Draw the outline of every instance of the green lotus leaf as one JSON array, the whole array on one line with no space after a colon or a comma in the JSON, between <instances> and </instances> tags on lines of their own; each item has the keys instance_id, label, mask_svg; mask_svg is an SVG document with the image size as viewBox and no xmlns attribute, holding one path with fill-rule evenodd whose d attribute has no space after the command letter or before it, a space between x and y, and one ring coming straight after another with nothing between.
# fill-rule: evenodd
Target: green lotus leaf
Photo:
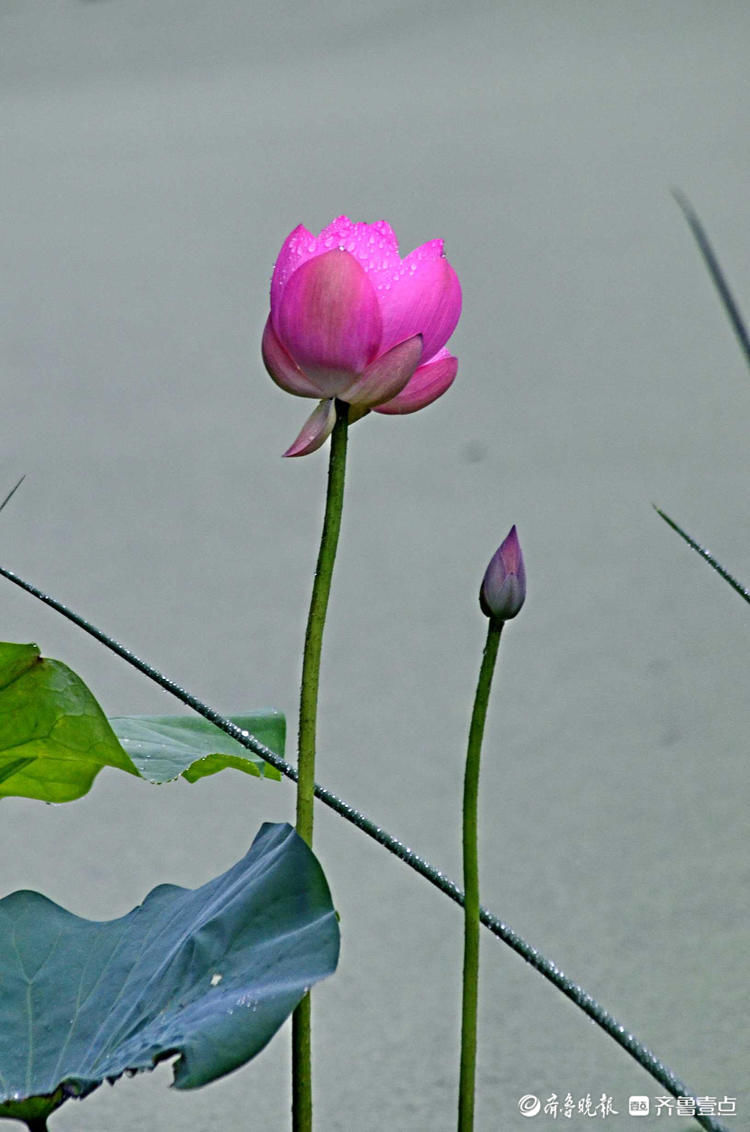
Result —
<instances>
[{"instance_id":1,"label":"green lotus leaf","mask_svg":"<svg viewBox=\"0 0 750 1132\"><path fill-rule=\"evenodd\" d=\"M109 721L85 683L61 661L42 657L36 644L0 643L0 796L23 796L56 803L72 801L87 793L100 769L108 765L159 784L182 776L191 782L228 768L278 780L280 773L201 716L154 716L120 717ZM283 757L285 741L285 718L280 712L270 711L232 717L233 722Z\"/></svg>"},{"instance_id":2,"label":"green lotus leaf","mask_svg":"<svg viewBox=\"0 0 750 1132\"><path fill-rule=\"evenodd\" d=\"M86 794L99 771L107 765L135 775L139 773L118 741L98 703L81 679L62 662L42 657L36 644L0 643L0 796L23 796L49 802L68 802Z\"/></svg>"}]
</instances>

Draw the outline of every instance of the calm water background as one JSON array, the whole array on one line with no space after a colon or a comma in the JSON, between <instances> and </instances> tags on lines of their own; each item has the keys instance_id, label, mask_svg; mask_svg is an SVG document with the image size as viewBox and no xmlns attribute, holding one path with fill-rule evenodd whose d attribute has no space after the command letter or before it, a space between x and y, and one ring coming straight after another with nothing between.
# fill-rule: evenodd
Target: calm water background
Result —
<instances>
[{"instance_id":1,"label":"calm water background","mask_svg":"<svg viewBox=\"0 0 750 1132\"><path fill-rule=\"evenodd\" d=\"M460 784L466 730L484 630L475 595L486 562L511 523L518 523L530 577L527 607L506 633L485 749L481 821L483 901L586 986L702 1094L738 1097L734 1128L750 1128L747 1002L750 611L652 512L656 500L748 582L748 373L669 189L679 185L701 212L746 312L750 314L748 5L741 2L502 2L248 3L237 0L4 0L0 9L2 492L24 472L28 480L2 517L3 563L60 597L222 710L275 706L288 713L293 737L300 650L322 504L326 454L287 463L280 458L311 406L275 389L258 360L271 266L283 236L300 221L316 231L338 213L393 222L404 251L440 234L464 285L464 315L452 342L461 366L453 391L414 418L368 418L353 430L347 505L325 651L318 778L458 878ZM456 907L333 815L319 812L317 842L343 922L340 972L315 993L317 1127L323 1132L440 1132L454 1127L461 936ZM160 880L195 887L241 857L262 821L293 818L293 788L235 775L155 789L105 771L85 800L57 808L15 800L3 804L1 891L32 886L92 919L121 915ZM478 1129L527 1129L516 1108L520 1094L613 1095L623 1129L628 1095L663 1092L626 1054L489 934L483 940ZM284 1032L247 1068L193 1095L168 1090L168 1067L66 1106L51 1124L56 1132L287 1129L289 1042ZM3 583L2 637L37 643L81 672L110 714L177 711L173 701L55 615Z\"/></svg>"}]
</instances>

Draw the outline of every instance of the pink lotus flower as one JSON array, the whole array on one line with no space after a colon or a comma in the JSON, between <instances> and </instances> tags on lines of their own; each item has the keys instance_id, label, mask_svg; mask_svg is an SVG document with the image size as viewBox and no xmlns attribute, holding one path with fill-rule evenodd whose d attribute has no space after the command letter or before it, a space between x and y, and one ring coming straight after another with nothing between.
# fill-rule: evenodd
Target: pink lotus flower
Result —
<instances>
[{"instance_id":1,"label":"pink lotus flower","mask_svg":"<svg viewBox=\"0 0 750 1132\"><path fill-rule=\"evenodd\" d=\"M386 222L356 223L343 216L332 221L316 238L301 225L285 239L272 276L270 314L263 334L262 353L267 372L282 389L299 396L322 399L285 456L300 456L316 450L325 442L335 423L335 398L350 403L350 421L372 410L385 414L403 414L419 410L443 394L455 379L458 360L444 348L461 312L461 290L457 276L443 254L443 240L431 240L401 259L395 234Z\"/></svg>"},{"instance_id":2,"label":"pink lotus flower","mask_svg":"<svg viewBox=\"0 0 750 1132\"><path fill-rule=\"evenodd\" d=\"M526 595L526 582L524 562L516 529L515 524L492 558L485 573L480 590L480 605L486 616L497 622L504 622L516 616L524 603Z\"/></svg>"}]
</instances>

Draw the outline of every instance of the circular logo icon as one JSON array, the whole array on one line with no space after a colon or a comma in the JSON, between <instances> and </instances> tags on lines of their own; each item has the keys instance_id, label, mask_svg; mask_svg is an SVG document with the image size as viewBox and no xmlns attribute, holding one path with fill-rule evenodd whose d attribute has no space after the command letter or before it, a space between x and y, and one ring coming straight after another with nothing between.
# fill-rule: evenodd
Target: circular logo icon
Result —
<instances>
[{"instance_id":1,"label":"circular logo icon","mask_svg":"<svg viewBox=\"0 0 750 1132\"><path fill-rule=\"evenodd\" d=\"M532 1094L528 1094L521 1097L518 1102L518 1107L522 1116L527 1117L535 1117L541 1110L541 1102L538 1097Z\"/></svg>"}]
</instances>

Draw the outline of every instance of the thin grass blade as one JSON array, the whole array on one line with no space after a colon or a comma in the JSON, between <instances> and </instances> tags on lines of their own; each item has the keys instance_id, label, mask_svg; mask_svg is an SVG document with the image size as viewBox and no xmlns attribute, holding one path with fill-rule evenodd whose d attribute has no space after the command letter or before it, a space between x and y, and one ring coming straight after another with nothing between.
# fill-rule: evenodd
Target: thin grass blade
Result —
<instances>
[{"instance_id":1,"label":"thin grass blade","mask_svg":"<svg viewBox=\"0 0 750 1132\"><path fill-rule=\"evenodd\" d=\"M729 584L746 601L750 603L750 591L728 572L716 559L707 548L703 547L662 510L654 504L654 508L658 515Z\"/></svg>"},{"instance_id":2,"label":"thin grass blade","mask_svg":"<svg viewBox=\"0 0 750 1132\"><path fill-rule=\"evenodd\" d=\"M6 506L25 479L25 475L22 475L15 485L0 503L0 512Z\"/></svg>"},{"instance_id":3,"label":"thin grass blade","mask_svg":"<svg viewBox=\"0 0 750 1132\"><path fill-rule=\"evenodd\" d=\"M748 365L750 365L750 337L738 306L732 294L723 271L701 222L687 197L678 190L673 190L673 195L687 222L695 239L741 347Z\"/></svg>"}]
</instances>

